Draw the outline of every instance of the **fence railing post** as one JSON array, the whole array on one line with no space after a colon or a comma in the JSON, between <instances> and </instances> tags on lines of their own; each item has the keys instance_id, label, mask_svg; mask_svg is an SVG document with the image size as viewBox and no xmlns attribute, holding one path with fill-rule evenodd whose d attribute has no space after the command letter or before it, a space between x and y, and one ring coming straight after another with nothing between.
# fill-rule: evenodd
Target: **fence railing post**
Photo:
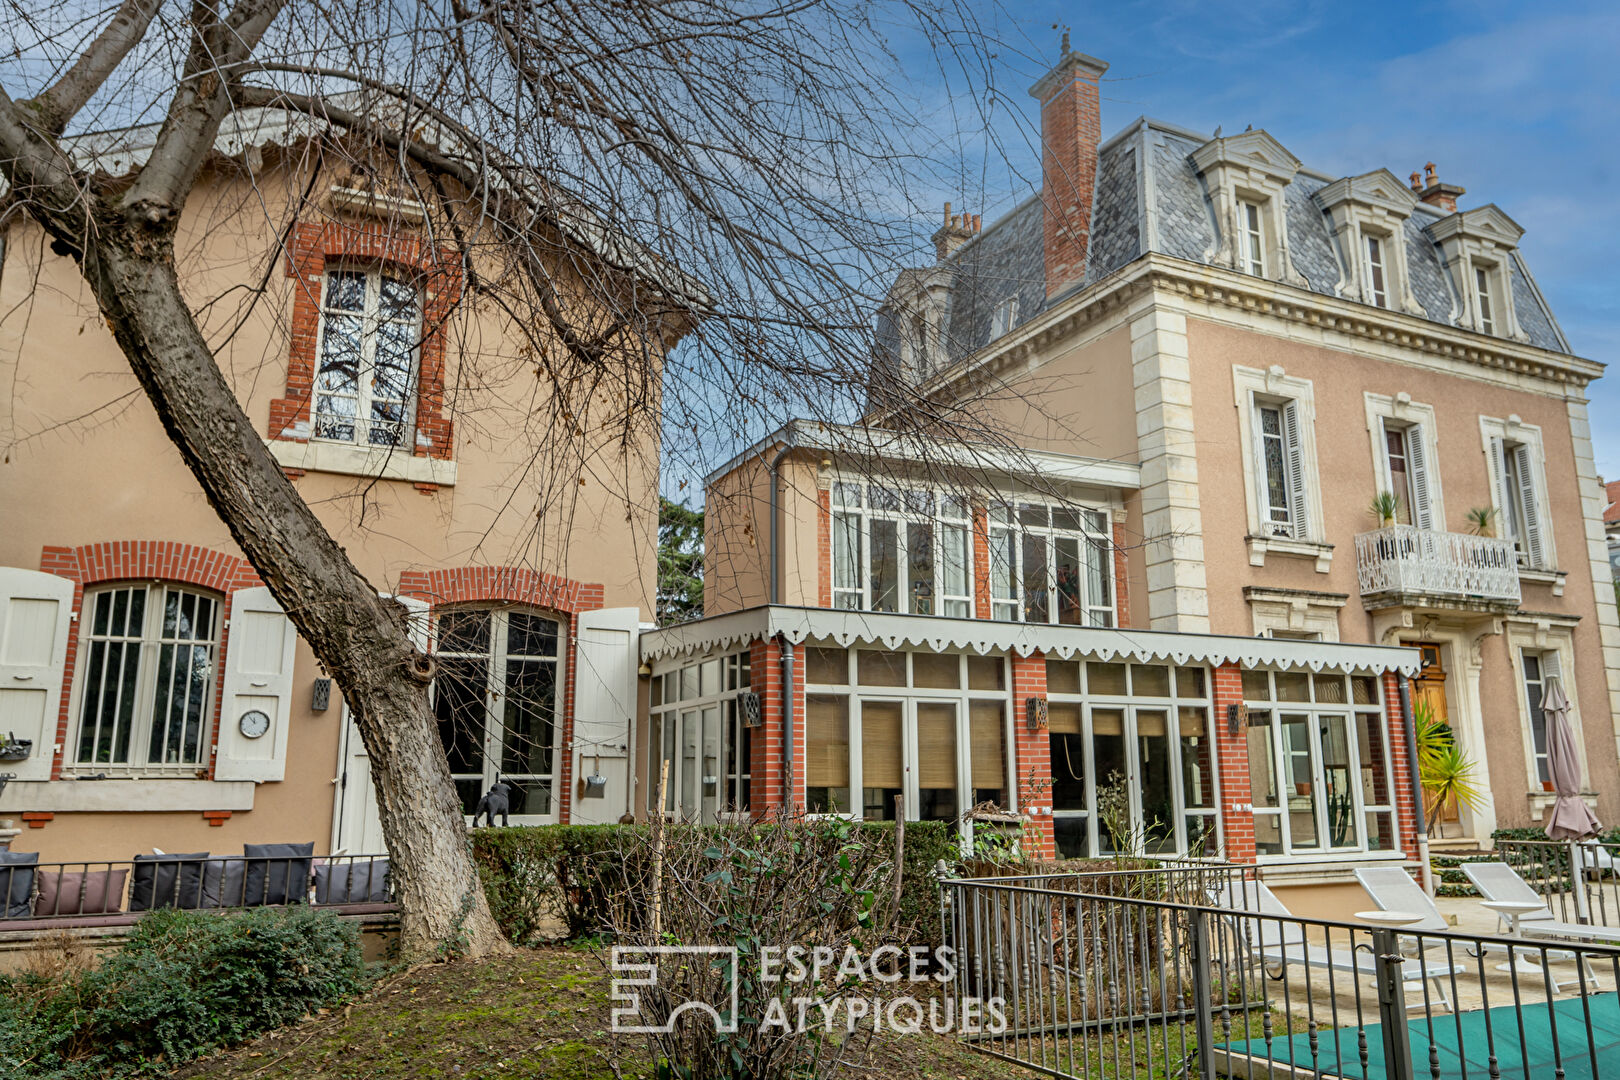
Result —
<instances>
[{"instance_id":1,"label":"fence railing post","mask_svg":"<svg viewBox=\"0 0 1620 1080\"><path fill-rule=\"evenodd\" d=\"M1409 1030L1407 1024L1404 986L1402 972L1406 961L1401 952L1397 932L1389 928L1377 928L1372 933L1379 1011L1382 1030L1386 1076L1391 1080L1412 1080L1412 1066Z\"/></svg>"},{"instance_id":2,"label":"fence railing post","mask_svg":"<svg viewBox=\"0 0 1620 1080\"><path fill-rule=\"evenodd\" d=\"M1201 907L1194 907L1190 913L1190 930L1193 972L1194 1012L1197 1047L1197 1080L1214 1080L1216 1075L1214 1058L1215 1038L1213 1019L1214 993L1211 977L1214 961L1210 938L1207 912Z\"/></svg>"}]
</instances>

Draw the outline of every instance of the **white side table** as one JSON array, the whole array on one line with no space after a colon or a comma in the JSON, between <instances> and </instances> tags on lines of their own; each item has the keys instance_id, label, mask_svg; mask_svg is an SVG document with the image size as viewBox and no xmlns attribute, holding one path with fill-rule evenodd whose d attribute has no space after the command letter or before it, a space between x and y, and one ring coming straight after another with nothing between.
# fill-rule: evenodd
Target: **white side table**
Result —
<instances>
[{"instance_id":1,"label":"white side table","mask_svg":"<svg viewBox=\"0 0 1620 1080\"><path fill-rule=\"evenodd\" d=\"M1482 901L1481 906L1507 916L1510 922L1510 935L1514 937L1522 937L1522 921L1524 916L1532 912L1542 910L1546 907L1545 903L1526 901ZM1532 961L1528 958L1521 958L1517 949L1510 949L1510 963L1504 963L1496 966L1496 970L1504 972L1515 970L1524 974L1541 975L1544 971L1544 965Z\"/></svg>"}]
</instances>

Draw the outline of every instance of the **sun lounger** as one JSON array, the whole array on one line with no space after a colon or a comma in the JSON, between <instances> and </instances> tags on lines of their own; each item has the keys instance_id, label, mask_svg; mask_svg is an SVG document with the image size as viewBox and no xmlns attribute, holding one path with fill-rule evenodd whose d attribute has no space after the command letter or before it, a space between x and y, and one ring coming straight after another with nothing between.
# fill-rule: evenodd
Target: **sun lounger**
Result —
<instances>
[{"instance_id":1,"label":"sun lounger","mask_svg":"<svg viewBox=\"0 0 1620 1080\"><path fill-rule=\"evenodd\" d=\"M1501 862L1463 864L1462 869L1487 901L1544 902L1541 908L1521 916L1519 927L1522 936L1594 941L1620 945L1620 928L1572 923L1557 920L1542 899L1511 865Z\"/></svg>"},{"instance_id":2,"label":"sun lounger","mask_svg":"<svg viewBox=\"0 0 1620 1080\"><path fill-rule=\"evenodd\" d=\"M1359 883L1376 905L1382 910L1406 912L1424 917L1418 922L1402 927L1402 931L1449 932L1449 925L1425 890L1401 867L1358 868L1354 873ZM1534 966L1532 970L1544 975L1553 993L1561 992L1560 986L1547 964L1551 960L1574 960L1575 954L1560 950L1548 951L1539 946L1533 949L1516 949L1509 945L1492 942L1481 942L1477 945L1482 951L1508 953L1511 962L1516 965L1520 959L1528 957ZM1431 949L1445 944L1443 940L1429 939L1424 949ZM1521 930L1528 935L1529 924L1521 924ZM1587 969L1589 975L1593 974L1589 963Z\"/></svg>"},{"instance_id":3,"label":"sun lounger","mask_svg":"<svg viewBox=\"0 0 1620 1080\"><path fill-rule=\"evenodd\" d=\"M1347 972L1373 979L1377 974L1377 959L1366 949L1337 948L1308 941L1301 923L1263 882L1230 883L1210 891L1211 900L1224 914L1251 955L1267 968L1278 968L1288 965L1323 971ZM1402 965L1401 976L1408 989L1427 981L1433 984L1438 1004L1449 1010L1452 1006L1446 991L1445 978L1467 969L1448 962L1409 960ZM1409 1007L1422 1007L1421 1001Z\"/></svg>"}]
</instances>

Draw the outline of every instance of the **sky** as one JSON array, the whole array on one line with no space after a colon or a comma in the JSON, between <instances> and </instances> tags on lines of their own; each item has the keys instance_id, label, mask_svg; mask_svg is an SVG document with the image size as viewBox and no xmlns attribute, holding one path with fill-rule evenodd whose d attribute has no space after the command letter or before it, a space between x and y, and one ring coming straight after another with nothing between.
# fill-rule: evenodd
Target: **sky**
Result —
<instances>
[{"instance_id":1,"label":"sky","mask_svg":"<svg viewBox=\"0 0 1620 1080\"><path fill-rule=\"evenodd\" d=\"M1090 4L1022 0L980 10L986 28L1000 39L992 73L1002 95L992 120L994 152L972 144L972 122L958 159L985 193L987 222L1029 193L1040 155L1028 129L1037 119L1027 88L1058 56L1061 27L1070 27L1072 47L1110 63L1101 88L1104 139L1143 115L1203 131L1265 128L1309 167L1340 177L1386 167L1401 179L1432 160L1442 181L1463 185L1462 210L1494 202L1525 229L1520 247L1576 354L1603 363L1620 359L1620 251L1620 108L1620 3L1383 2L1151 0ZM1599 473L1620 480L1620 373L1619 369L1589 390ZM949 101L951 82L925 61L916 65L917 90Z\"/></svg>"}]
</instances>

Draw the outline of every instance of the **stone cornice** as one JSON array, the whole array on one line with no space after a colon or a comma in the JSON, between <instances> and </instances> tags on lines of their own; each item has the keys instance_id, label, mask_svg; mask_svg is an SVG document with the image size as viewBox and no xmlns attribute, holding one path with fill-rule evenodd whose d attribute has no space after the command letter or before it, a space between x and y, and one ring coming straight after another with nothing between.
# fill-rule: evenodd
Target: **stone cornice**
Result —
<instances>
[{"instance_id":1,"label":"stone cornice","mask_svg":"<svg viewBox=\"0 0 1620 1080\"><path fill-rule=\"evenodd\" d=\"M1565 396L1582 390L1605 371L1603 363L1445 325L1419 317L1328 296L1230 270L1150 252L1108 277L1068 297L1003 338L934 376L921 390L930 397L958 397L963 387L981 384L1050 355L1083 330L1126 312L1138 301L1150 295L1169 294L1251 316L1257 324L1263 319L1311 330L1310 345L1324 345L1317 335L1325 331L1403 351L1411 362L1425 366L1450 362L1475 367L1479 377L1509 382L1514 375L1543 381L1548 396Z\"/></svg>"}]
</instances>

